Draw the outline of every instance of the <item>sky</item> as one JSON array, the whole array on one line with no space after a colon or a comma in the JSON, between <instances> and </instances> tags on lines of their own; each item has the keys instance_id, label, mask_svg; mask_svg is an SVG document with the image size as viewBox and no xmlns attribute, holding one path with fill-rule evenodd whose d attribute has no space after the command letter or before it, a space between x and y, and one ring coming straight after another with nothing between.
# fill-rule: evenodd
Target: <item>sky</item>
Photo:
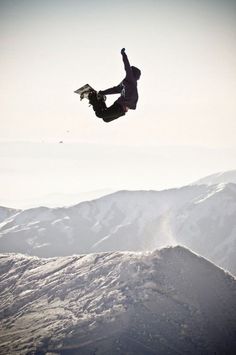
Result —
<instances>
[{"instance_id":1,"label":"sky","mask_svg":"<svg viewBox=\"0 0 236 355\"><path fill-rule=\"evenodd\" d=\"M20 198L20 191L27 199L37 195L38 177L43 172L45 183L39 194L80 193L97 190L127 188L140 189L157 189L181 184L224 169L236 169L236 1L186 0L129 0L116 2L103 0L44 0L40 1L30 0L0 0L0 95L1 99L0 116L0 162L2 174L0 193L0 202L7 202L7 193L13 202ZM86 100L80 102L79 97L73 91L87 83L99 91L118 84L125 76L120 51L124 46L131 63L141 69L142 75L139 84L139 99L137 110L128 112L126 116L108 124L97 118ZM61 150L76 152L82 149L83 154L76 154L77 169L69 171L71 175L75 175L75 181L65 179L65 170L70 160L68 153L59 155ZM20 157L16 153L16 142L30 142L38 145L25 145ZM59 161L56 175L49 174L46 167ZM52 144L58 145L61 140L64 144L56 147L57 157L50 155ZM107 160L107 150L117 152ZM44 161L44 169L35 159L35 153L40 162ZM15 186L6 189L7 180ZM121 177L120 172L125 169L127 177ZM112 96L107 100L110 105L116 97ZM84 183L76 184L82 174ZM56 176L59 181L57 188L53 182ZM80 160L89 162L83 166ZM45 154L52 160L46 161ZM27 180L27 187L21 188ZM198 160L195 168L194 159Z\"/></svg>"}]
</instances>

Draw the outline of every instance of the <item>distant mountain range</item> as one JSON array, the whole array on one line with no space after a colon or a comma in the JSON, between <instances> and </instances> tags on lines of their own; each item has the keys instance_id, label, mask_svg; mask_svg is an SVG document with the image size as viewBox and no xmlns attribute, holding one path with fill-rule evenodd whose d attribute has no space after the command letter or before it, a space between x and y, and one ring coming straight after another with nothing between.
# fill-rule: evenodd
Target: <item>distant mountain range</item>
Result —
<instances>
[{"instance_id":1,"label":"distant mountain range","mask_svg":"<svg viewBox=\"0 0 236 355\"><path fill-rule=\"evenodd\" d=\"M141 355L157 354L162 355L182 354L199 355L234 355L236 351L236 279L224 270L236 275L236 194L235 171L212 175L182 188L159 191L121 191L90 201L67 207L53 208L42 207L23 210L0 207L0 354L33 355L49 354L54 355L120 354Z\"/></svg>"},{"instance_id":2,"label":"distant mountain range","mask_svg":"<svg viewBox=\"0 0 236 355\"><path fill-rule=\"evenodd\" d=\"M172 247L149 253L117 252L61 257L45 259L13 254L0 254L0 354L38 354L64 355L89 354L171 355L175 354L206 355L234 355L236 351L236 304L235 300L236 288L236 279L213 264L182 247ZM41 211L41 216L48 217L50 211ZM87 216L84 205L84 218Z\"/></svg>"},{"instance_id":3,"label":"distant mountain range","mask_svg":"<svg viewBox=\"0 0 236 355\"><path fill-rule=\"evenodd\" d=\"M207 185L197 183L183 188L160 191L122 191L88 202L84 202L74 206L59 208L51 208L41 207L22 211L4 208L0 208L0 252L8 252L21 253L43 257L63 256L75 254L114 251L151 251L167 245L183 245L205 257L234 274L236 274L236 183L225 183L226 176L234 178L235 172L221 174L223 181L218 184L209 185L209 181L214 181L213 176L199 181L206 181ZM219 174L217 178L219 182Z\"/></svg>"}]
</instances>

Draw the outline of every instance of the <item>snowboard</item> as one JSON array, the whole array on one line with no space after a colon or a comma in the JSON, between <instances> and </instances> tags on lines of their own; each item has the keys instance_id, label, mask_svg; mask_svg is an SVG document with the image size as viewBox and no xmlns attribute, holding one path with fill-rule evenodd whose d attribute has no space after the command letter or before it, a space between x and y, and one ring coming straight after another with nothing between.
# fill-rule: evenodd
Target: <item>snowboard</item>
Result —
<instances>
[{"instance_id":1,"label":"snowboard","mask_svg":"<svg viewBox=\"0 0 236 355\"><path fill-rule=\"evenodd\" d=\"M89 92L90 93L94 91L95 91L89 84L87 84L74 91L74 93L79 94L80 96L81 101L82 99L86 98L88 99Z\"/></svg>"}]
</instances>

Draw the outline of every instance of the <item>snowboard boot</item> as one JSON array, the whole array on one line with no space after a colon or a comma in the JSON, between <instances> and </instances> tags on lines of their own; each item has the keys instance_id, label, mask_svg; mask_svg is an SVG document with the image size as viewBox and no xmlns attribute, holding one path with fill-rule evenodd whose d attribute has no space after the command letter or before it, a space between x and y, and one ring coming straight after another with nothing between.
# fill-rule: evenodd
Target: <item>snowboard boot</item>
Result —
<instances>
[{"instance_id":1,"label":"snowboard boot","mask_svg":"<svg viewBox=\"0 0 236 355\"><path fill-rule=\"evenodd\" d=\"M106 96L102 94L101 94L100 90L97 94L98 101L99 100L101 100L105 102L106 100Z\"/></svg>"},{"instance_id":2,"label":"snowboard boot","mask_svg":"<svg viewBox=\"0 0 236 355\"><path fill-rule=\"evenodd\" d=\"M89 104L93 106L96 105L97 101L98 103L97 93L94 89L92 92L91 90L88 94Z\"/></svg>"},{"instance_id":3,"label":"snowboard boot","mask_svg":"<svg viewBox=\"0 0 236 355\"><path fill-rule=\"evenodd\" d=\"M90 92L88 97L89 101L89 104L92 105L93 109L97 115L97 113L100 113L107 109L103 95L100 95L100 98L98 98L98 94L95 90Z\"/></svg>"}]
</instances>

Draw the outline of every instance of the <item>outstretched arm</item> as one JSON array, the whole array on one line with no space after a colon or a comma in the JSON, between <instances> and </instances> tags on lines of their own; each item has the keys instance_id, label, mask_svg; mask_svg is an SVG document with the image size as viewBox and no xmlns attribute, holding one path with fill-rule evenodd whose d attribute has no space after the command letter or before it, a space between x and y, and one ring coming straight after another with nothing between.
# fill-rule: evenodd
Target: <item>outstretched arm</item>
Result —
<instances>
[{"instance_id":1,"label":"outstretched arm","mask_svg":"<svg viewBox=\"0 0 236 355\"><path fill-rule=\"evenodd\" d=\"M122 48L121 52L123 60L126 73L127 78L128 77L131 77L132 79L133 76L131 67L127 56L125 52L125 48Z\"/></svg>"},{"instance_id":2,"label":"outstretched arm","mask_svg":"<svg viewBox=\"0 0 236 355\"><path fill-rule=\"evenodd\" d=\"M121 93L122 89L121 85L120 84L118 85L113 87L105 90L99 91L99 93L101 93L103 95L116 94Z\"/></svg>"}]
</instances>

